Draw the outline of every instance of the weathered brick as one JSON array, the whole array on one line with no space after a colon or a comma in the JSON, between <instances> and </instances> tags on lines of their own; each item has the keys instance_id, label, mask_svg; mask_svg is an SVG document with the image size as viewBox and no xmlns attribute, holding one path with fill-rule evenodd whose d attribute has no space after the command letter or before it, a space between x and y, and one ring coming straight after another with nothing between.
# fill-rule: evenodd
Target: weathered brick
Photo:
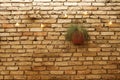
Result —
<instances>
[{"instance_id":1,"label":"weathered brick","mask_svg":"<svg viewBox=\"0 0 120 80\"><path fill-rule=\"evenodd\" d=\"M102 77L99 75L87 75L86 78L89 79L100 79Z\"/></svg>"},{"instance_id":2,"label":"weathered brick","mask_svg":"<svg viewBox=\"0 0 120 80\"><path fill-rule=\"evenodd\" d=\"M79 6L90 6L91 4L92 3L88 3L82 2L83 3L78 3Z\"/></svg>"},{"instance_id":3,"label":"weathered brick","mask_svg":"<svg viewBox=\"0 0 120 80\"><path fill-rule=\"evenodd\" d=\"M51 74L63 74L65 72L63 71L50 71Z\"/></svg>"},{"instance_id":4,"label":"weathered brick","mask_svg":"<svg viewBox=\"0 0 120 80\"><path fill-rule=\"evenodd\" d=\"M55 62L55 65L58 66L64 66L68 65L68 62Z\"/></svg>"},{"instance_id":5,"label":"weathered brick","mask_svg":"<svg viewBox=\"0 0 120 80\"><path fill-rule=\"evenodd\" d=\"M92 2L96 0L94 0L83 0L86 2Z\"/></svg>"},{"instance_id":6,"label":"weathered brick","mask_svg":"<svg viewBox=\"0 0 120 80\"><path fill-rule=\"evenodd\" d=\"M42 31L42 28L31 28L30 31Z\"/></svg>"},{"instance_id":7,"label":"weathered brick","mask_svg":"<svg viewBox=\"0 0 120 80\"><path fill-rule=\"evenodd\" d=\"M18 74L23 74L23 71L10 71L10 74L15 74L13 75Z\"/></svg>"},{"instance_id":8,"label":"weathered brick","mask_svg":"<svg viewBox=\"0 0 120 80\"><path fill-rule=\"evenodd\" d=\"M100 48L88 48L88 51L100 51L102 49Z\"/></svg>"},{"instance_id":9,"label":"weathered brick","mask_svg":"<svg viewBox=\"0 0 120 80\"><path fill-rule=\"evenodd\" d=\"M54 7L54 10L67 10L67 7L63 6L61 7Z\"/></svg>"},{"instance_id":10,"label":"weathered brick","mask_svg":"<svg viewBox=\"0 0 120 80\"><path fill-rule=\"evenodd\" d=\"M35 0L33 1L45 2L50 2L52 0Z\"/></svg>"},{"instance_id":11,"label":"weathered brick","mask_svg":"<svg viewBox=\"0 0 120 80\"><path fill-rule=\"evenodd\" d=\"M59 18L58 23L71 23L71 19L60 19Z\"/></svg>"},{"instance_id":12,"label":"weathered brick","mask_svg":"<svg viewBox=\"0 0 120 80\"><path fill-rule=\"evenodd\" d=\"M92 73L95 74L104 74L108 71L104 70L92 70Z\"/></svg>"},{"instance_id":13,"label":"weathered brick","mask_svg":"<svg viewBox=\"0 0 120 80\"><path fill-rule=\"evenodd\" d=\"M114 35L114 32L101 32L101 35Z\"/></svg>"},{"instance_id":14,"label":"weathered brick","mask_svg":"<svg viewBox=\"0 0 120 80\"><path fill-rule=\"evenodd\" d=\"M76 74L76 71L65 71L65 74L69 74L67 75L72 74Z\"/></svg>"},{"instance_id":15,"label":"weathered brick","mask_svg":"<svg viewBox=\"0 0 120 80\"><path fill-rule=\"evenodd\" d=\"M18 67L10 66L12 67L7 67L7 70L18 70Z\"/></svg>"},{"instance_id":16,"label":"weathered brick","mask_svg":"<svg viewBox=\"0 0 120 80\"><path fill-rule=\"evenodd\" d=\"M52 0L55 1L67 1L65 0Z\"/></svg>"},{"instance_id":17,"label":"weathered brick","mask_svg":"<svg viewBox=\"0 0 120 80\"><path fill-rule=\"evenodd\" d=\"M65 2L64 5L67 6L77 6L77 3L75 2Z\"/></svg>"},{"instance_id":18,"label":"weathered brick","mask_svg":"<svg viewBox=\"0 0 120 80\"><path fill-rule=\"evenodd\" d=\"M105 6L105 3L92 3L93 6Z\"/></svg>"},{"instance_id":19,"label":"weathered brick","mask_svg":"<svg viewBox=\"0 0 120 80\"><path fill-rule=\"evenodd\" d=\"M116 69L117 67L117 65L106 65L102 67L105 69Z\"/></svg>"},{"instance_id":20,"label":"weathered brick","mask_svg":"<svg viewBox=\"0 0 120 80\"><path fill-rule=\"evenodd\" d=\"M33 71L34 70L38 71L41 70L39 71L46 70L46 67L33 67Z\"/></svg>"},{"instance_id":21,"label":"weathered brick","mask_svg":"<svg viewBox=\"0 0 120 80\"><path fill-rule=\"evenodd\" d=\"M27 74L31 75L29 74L33 75L37 75L39 73L35 71L25 71L25 74Z\"/></svg>"}]
</instances>

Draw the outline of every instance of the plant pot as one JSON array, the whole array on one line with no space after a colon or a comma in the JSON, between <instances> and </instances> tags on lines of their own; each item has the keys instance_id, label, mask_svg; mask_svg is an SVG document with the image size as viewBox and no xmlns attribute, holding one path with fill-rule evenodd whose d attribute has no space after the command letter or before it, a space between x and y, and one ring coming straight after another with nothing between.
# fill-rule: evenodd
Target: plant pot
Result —
<instances>
[{"instance_id":1,"label":"plant pot","mask_svg":"<svg viewBox=\"0 0 120 80\"><path fill-rule=\"evenodd\" d=\"M84 36L82 32L76 31L72 34L72 40L73 44L77 45L85 43L84 42Z\"/></svg>"}]
</instances>

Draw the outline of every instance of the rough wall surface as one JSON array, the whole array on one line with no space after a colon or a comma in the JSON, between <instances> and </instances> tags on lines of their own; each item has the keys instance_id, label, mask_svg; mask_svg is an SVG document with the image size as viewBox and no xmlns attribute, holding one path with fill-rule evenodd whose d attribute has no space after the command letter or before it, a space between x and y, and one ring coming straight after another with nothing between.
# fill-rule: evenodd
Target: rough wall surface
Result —
<instances>
[{"instance_id":1,"label":"rough wall surface","mask_svg":"<svg viewBox=\"0 0 120 80\"><path fill-rule=\"evenodd\" d=\"M120 0L0 0L0 80L57 80L120 80ZM70 42L65 40L65 35L69 24L83 24L88 31L90 36L90 40L84 45L74 45ZM112 26L108 24L109 20L113 22ZM82 13L86 12L89 14L85 15ZM64 14L67 14L68 17L64 17ZM15 23L20 23L18 24Z\"/></svg>"}]
</instances>

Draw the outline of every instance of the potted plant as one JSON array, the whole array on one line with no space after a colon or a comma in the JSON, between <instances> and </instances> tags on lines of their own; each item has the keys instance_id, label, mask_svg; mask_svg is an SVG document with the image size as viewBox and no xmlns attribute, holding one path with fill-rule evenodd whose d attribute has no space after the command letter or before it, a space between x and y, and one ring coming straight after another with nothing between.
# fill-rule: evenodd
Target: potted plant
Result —
<instances>
[{"instance_id":1,"label":"potted plant","mask_svg":"<svg viewBox=\"0 0 120 80\"><path fill-rule=\"evenodd\" d=\"M84 26L81 25L70 25L70 26L67 31L66 38L68 40L74 42L72 43L78 45L79 44L83 44L85 40L86 41L89 40L89 36L86 29L82 27Z\"/></svg>"}]
</instances>

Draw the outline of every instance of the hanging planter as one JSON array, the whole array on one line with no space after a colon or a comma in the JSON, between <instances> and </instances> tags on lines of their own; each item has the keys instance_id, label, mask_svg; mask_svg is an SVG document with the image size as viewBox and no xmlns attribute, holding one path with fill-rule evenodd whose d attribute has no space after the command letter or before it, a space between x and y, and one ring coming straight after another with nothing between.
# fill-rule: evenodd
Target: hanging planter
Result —
<instances>
[{"instance_id":1,"label":"hanging planter","mask_svg":"<svg viewBox=\"0 0 120 80\"><path fill-rule=\"evenodd\" d=\"M82 44L86 41L89 40L89 36L86 29L83 28L83 26L76 25L72 25L68 28L66 36L66 40L72 41L73 44L78 45Z\"/></svg>"}]
</instances>

